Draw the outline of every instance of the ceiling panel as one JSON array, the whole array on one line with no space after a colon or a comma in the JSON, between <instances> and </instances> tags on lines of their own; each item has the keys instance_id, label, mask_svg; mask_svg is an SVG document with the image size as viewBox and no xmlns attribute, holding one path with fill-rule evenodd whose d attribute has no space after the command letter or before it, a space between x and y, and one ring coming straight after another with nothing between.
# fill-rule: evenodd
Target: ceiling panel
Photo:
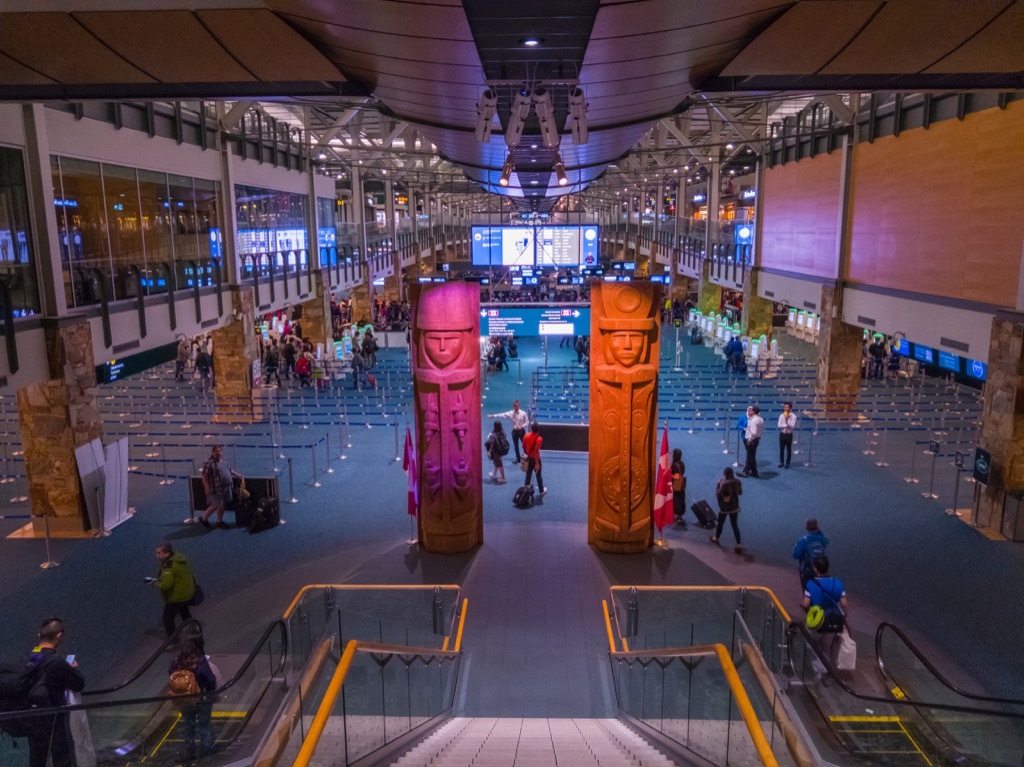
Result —
<instances>
[{"instance_id":1,"label":"ceiling panel","mask_svg":"<svg viewBox=\"0 0 1024 767\"><path fill-rule=\"evenodd\" d=\"M197 10L196 15L216 38L244 67L258 78L267 81L300 81L310 79L334 82L344 81L344 77L321 53L276 15L267 10Z\"/></svg>"},{"instance_id":2,"label":"ceiling panel","mask_svg":"<svg viewBox=\"0 0 1024 767\"><path fill-rule=\"evenodd\" d=\"M0 51L20 63L60 83L75 84L114 83L151 83L153 79L127 62L101 42L67 13L12 13L0 15Z\"/></svg>"},{"instance_id":3,"label":"ceiling panel","mask_svg":"<svg viewBox=\"0 0 1024 767\"><path fill-rule=\"evenodd\" d=\"M928 69L927 73L974 73L997 72L1024 72L1024 2L1018 2L1011 5L991 23L957 49Z\"/></svg>"},{"instance_id":4,"label":"ceiling panel","mask_svg":"<svg viewBox=\"0 0 1024 767\"><path fill-rule=\"evenodd\" d=\"M19 84L28 83L38 85L49 85L55 82L5 55L0 52L0 84Z\"/></svg>"},{"instance_id":5,"label":"ceiling panel","mask_svg":"<svg viewBox=\"0 0 1024 767\"><path fill-rule=\"evenodd\" d=\"M74 14L75 19L113 50L137 67L161 82L187 83L206 82L245 82L257 79L225 51L190 11L133 11L129 12L91 12Z\"/></svg>"},{"instance_id":6,"label":"ceiling panel","mask_svg":"<svg viewBox=\"0 0 1024 767\"><path fill-rule=\"evenodd\" d=\"M941 12L936 12L935 0L889 0L849 45L820 71L824 75L909 74L922 72L960 46L998 15L1006 5L1005 0L963 0L953 3L943 3Z\"/></svg>"},{"instance_id":7,"label":"ceiling panel","mask_svg":"<svg viewBox=\"0 0 1024 767\"><path fill-rule=\"evenodd\" d=\"M878 0L817 0L798 3L743 49L722 72L722 76L741 76L772 74L790 74L797 75L817 72L851 41L861 28L883 4ZM799 40L801 45L794 45L793 40Z\"/></svg>"}]
</instances>

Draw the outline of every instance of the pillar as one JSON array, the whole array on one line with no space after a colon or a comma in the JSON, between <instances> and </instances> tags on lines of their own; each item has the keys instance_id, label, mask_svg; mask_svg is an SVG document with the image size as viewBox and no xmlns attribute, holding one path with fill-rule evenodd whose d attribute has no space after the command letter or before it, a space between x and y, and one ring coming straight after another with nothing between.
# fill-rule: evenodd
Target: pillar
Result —
<instances>
[{"instance_id":1,"label":"pillar","mask_svg":"<svg viewBox=\"0 0 1024 767\"><path fill-rule=\"evenodd\" d=\"M438 553L456 553L468 551L483 542L482 483L481 397L479 351L479 287L476 283L448 282L412 286L412 362L419 502L417 515L420 542L427 551Z\"/></svg>"},{"instance_id":2,"label":"pillar","mask_svg":"<svg viewBox=\"0 0 1024 767\"><path fill-rule=\"evenodd\" d=\"M331 311L331 294L329 269L325 268L313 272L313 296L302 304L302 317L301 322L303 333L303 338L313 344L314 348L319 344L323 344L324 350L329 350L333 339L333 325Z\"/></svg>"},{"instance_id":3,"label":"pillar","mask_svg":"<svg viewBox=\"0 0 1024 767\"><path fill-rule=\"evenodd\" d=\"M99 411L91 328L88 321L67 326L46 328L47 351L51 378L19 389L17 395L22 441L32 514L50 517L51 530L55 532L84 532L89 524L78 476L74 449L102 437L102 422Z\"/></svg>"},{"instance_id":4,"label":"pillar","mask_svg":"<svg viewBox=\"0 0 1024 767\"><path fill-rule=\"evenodd\" d=\"M980 446L992 454L988 486L978 485L976 520L978 524L1015 541L1024 540L1024 504L1019 499L1024 491L1024 381L1024 315L1001 312L994 318L989 350L987 379L984 392Z\"/></svg>"},{"instance_id":5,"label":"pillar","mask_svg":"<svg viewBox=\"0 0 1024 767\"><path fill-rule=\"evenodd\" d=\"M717 314L721 311L723 287L711 281L709 276L711 263L706 258L702 263L702 274L698 286L698 308L705 316L713 313Z\"/></svg>"},{"instance_id":6,"label":"pillar","mask_svg":"<svg viewBox=\"0 0 1024 767\"><path fill-rule=\"evenodd\" d=\"M255 303L252 289L242 288L231 292L233 320L212 332L215 379L215 409L213 420L220 423L248 423L257 420L253 404L252 363L259 358L255 332Z\"/></svg>"},{"instance_id":7,"label":"pillar","mask_svg":"<svg viewBox=\"0 0 1024 767\"><path fill-rule=\"evenodd\" d=\"M657 394L658 378L660 301L662 294L657 285L638 283L606 283L595 281L591 288L591 373L588 490L588 542L600 551L615 553L641 553L651 546L653 535L652 521L657 441Z\"/></svg>"},{"instance_id":8,"label":"pillar","mask_svg":"<svg viewBox=\"0 0 1024 767\"><path fill-rule=\"evenodd\" d=\"M747 278L744 284L741 326L745 333L755 339L764 334L770 343L773 330L773 302L760 296L757 291L761 269L753 269L748 272Z\"/></svg>"},{"instance_id":9,"label":"pillar","mask_svg":"<svg viewBox=\"0 0 1024 767\"><path fill-rule=\"evenodd\" d=\"M818 410L826 412L845 412L854 409L861 384L861 366L863 329L842 322L842 291L835 285L822 286L821 310L821 327L818 340L818 358L815 394Z\"/></svg>"}]
</instances>

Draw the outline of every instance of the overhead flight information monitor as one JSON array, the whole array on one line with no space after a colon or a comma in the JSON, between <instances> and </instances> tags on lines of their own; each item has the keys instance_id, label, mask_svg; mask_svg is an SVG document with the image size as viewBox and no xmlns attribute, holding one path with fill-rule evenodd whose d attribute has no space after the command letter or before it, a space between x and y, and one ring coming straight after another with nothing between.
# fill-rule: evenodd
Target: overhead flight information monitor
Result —
<instances>
[{"instance_id":1,"label":"overhead flight information monitor","mask_svg":"<svg viewBox=\"0 0 1024 767\"><path fill-rule=\"evenodd\" d=\"M471 252L473 266L519 266L576 267L596 264L598 257L598 239L599 229L597 225L547 225L543 226L471 226L472 247Z\"/></svg>"},{"instance_id":2,"label":"overhead flight information monitor","mask_svg":"<svg viewBox=\"0 0 1024 767\"><path fill-rule=\"evenodd\" d=\"M481 335L501 336L543 336L548 335L561 336L590 334L590 307L525 307L503 306L497 307L493 306L483 306L480 311L481 318L480 327Z\"/></svg>"}]
</instances>

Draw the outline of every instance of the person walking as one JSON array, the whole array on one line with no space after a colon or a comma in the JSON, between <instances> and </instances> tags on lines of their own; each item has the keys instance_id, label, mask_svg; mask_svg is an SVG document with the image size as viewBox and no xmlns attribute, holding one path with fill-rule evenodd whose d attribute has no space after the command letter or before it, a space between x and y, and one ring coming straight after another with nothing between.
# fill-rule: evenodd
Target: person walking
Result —
<instances>
[{"instance_id":1,"label":"person walking","mask_svg":"<svg viewBox=\"0 0 1024 767\"><path fill-rule=\"evenodd\" d=\"M797 422L797 417L792 411L792 403L786 401L783 405L783 411L778 420L779 436L779 468L790 468L790 464L792 455L793 433Z\"/></svg>"},{"instance_id":2,"label":"person walking","mask_svg":"<svg viewBox=\"0 0 1024 767\"><path fill-rule=\"evenodd\" d=\"M507 482L502 457L509 452L509 444L500 420L495 420L492 432L488 435L484 446L488 456L492 462L494 467L489 476L498 484L503 484Z\"/></svg>"},{"instance_id":3,"label":"person walking","mask_svg":"<svg viewBox=\"0 0 1024 767\"><path fill-rule=\"evenodd\" d=\"M183 381L185 377L184 373L189 361L189 348L186 339L182 338L179 342L176 353L175 372L175 381Z\"/></svg>"},{"instance_id":4,"label":"person walking","mask_svg":"<svg viewBox=\"0 0 1024 767\"><path fill-rule=\"evenodd\" d=\"M175 618L180 616L183 622L191 620L189 605L195 595L195 580L187 559L180 553L176 553L170 543L160 543L156 549L156 557L160 563L158 577L146 577L146 582L154 585L160 590L164 603L162 620L167 637L174 633L175 626Z\"/></svg>"},{"instance_id":5,"label":"person walking","mask_svg":"<svg viewBox=\"0 0 1024 767\"><path fill-rule=\"evenodd\" d=\"M521 461L520 443L526 435L529 424L529 417L527 413L520 409L520 404L519 400L514 400L512 410L501 413L487 415L488 418L506 418L510 420L511 424L511 432L512 444L515 450L515 459L517 462Z\"/></svg>"},{"instance_id":6,"label":"person walking","mask_svg":"<svg viewBox=\"0 0 1024 767\"><path fill-rule=\"evenodd\" d=\"M532 474L536 472L538 489L540 498L546 494L547 489L544 485L541 474L541 450L543 439L540 435L540 429L539 424L533 423L528 434L523 439L523 450L528 460L528 464L525 482L526 486L532 484Z\"/></svg>"},{"instance_id":7,"label":"person walking","mask_svg":"<svg viewBox=\"0 0 1024 767\"><path fill-rule=\"evenodd\" d=\"M756 455L758 446L763 435L764 421L759 414L759 406L750 406L747 411L747 424L744 437L744 442L746 449L746 461L743 471L739 476L759 478Z\"/></svg>"},{"instance_id":8,"label":"person walking","mask_svg":"<svg viewBox=\"0 0 1024 767\"><path fill-rule=\"evenodd\" d=\"M682 459L682 449L675 448L672 455L672 463L670 469L672 484L674 517L675 523L686 529L687 525L683 517L686 509L686 488L685 465Z\"/></svg>"},{"instance_id":9,"label":"person walking","mask_svg":"<svg viewBox=\"0 0 1024 767\"><path fill-rule=\"evenodd\" d=\"M815 577L813 562L817 558L825 555L829 541L820 529L819 524L816 518L808 518L805 524L806 534L796 542L792 555L796 561L802 590L806 590L808 581Z\"/></svg>"},{"instance_id":10,"label":"person walking","mask_svg":"<svg viewBox=\"0 0 1024 767\"><path fill-rule=\"evenodd\" d=\"M211 728L212 710L214 701L212 694L218 685L216 675L205 653L202 634L197 632L185 638L178 654L170 663L168 673L173 674L177 671L190 671L194 676L199 692L205 693L197 698L191 698L183 703L179 708L184 731L185 751L184 758L190 761L201 755L209 753L213 749L214 740Z\"/></svg>"},{"instance_id":11,"label":"person walking","mask_svg":"<svg viewBox=\"0 0 1024 767\"><path fill-rule=\"evenodd\" d=\"M64 638L64 624L59 618L47 618L41 625L38 635L38 643L29 654L27 664L34 670L42 686L37 687L35 681L30 692L30 702L34 707L53 708L66 706L66 692L81 692L85 685L84 675L79 671L77 661L70 655L70 662L56 653ZM29 717L25 732L29 743L29 767L47 767L48 757L52 760L53 767L76 767L76 759L68 712L59 712L49 716Z\"/></svg>"},{"instance_id":12,"label":"person walking","mask_svg":"<svg viewBox=\"0 0 1024 767\"><path fill-rule=\"evenodd\" d=\"M205 528L212 528L209 520L212 514L217 513L217 527L222 528L226 527L223 521L226 505L231 503L234 498L234 490L233 479L237 477L241 479L241 475L234 471L223 458L223 446L213 444L209 458L202 467L201 476L208 505L199 521Z\"/></svg>"},{"instance_id":13,"label":"person walking","mask_svg":"<svg viewBox=\"0 0 1024 767\"><path fill-rule=\"evenodd\" d=\"M732 467L726 467L723 472L723 477L717 484L715 493L719 508L718 520L715 534L710 539L712 543L719 544L720 539L726 518L729 519L735 539L735 552L741 554L744 550L741 544L741 537L738 522L738 516L740 509L739 498L742 494L742 484L734 475Z\"/></svg>"},{"instance_id":14,"label":"person walking","mask_svg":"<svg viewBox=\"0 0 1024 767\"><path fill-rule=\"evenodd\" d=\"M848 613L847 596L844 585L840 579L829 576L830 562L828 557L823 554L813 560L814 577L807 582L801 606L806 613L813 607L820 607L824 614L823 621L817 629L819 646L823 654L827 656L834 667L838 657L841 635L848 622Z\"/></svg>"},{"instance_id":15,"label":"person walking","mask_svg":"<svg viewBox=\"0 0 1024 767\"><path fill-rule=\"evenodd\" d=\"M280 353L278 347L277 339L272 339L271 344L265 353L263 366L266 383L269 385L272 378L276 380L276 386L281 387L281 380L279 372L280 358Z\"/></svg>"}]
</instances>

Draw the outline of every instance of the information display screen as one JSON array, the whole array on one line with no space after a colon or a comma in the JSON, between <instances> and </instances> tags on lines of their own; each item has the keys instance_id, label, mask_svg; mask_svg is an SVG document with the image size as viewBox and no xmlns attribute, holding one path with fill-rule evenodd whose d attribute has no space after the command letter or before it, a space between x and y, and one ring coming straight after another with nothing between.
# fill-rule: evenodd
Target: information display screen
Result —
<instances>
[{"instance_id":1,"label":"information display screen","mask_svg":"<svg viewBox=\"0 0 1024 767\"><path fill-rule=\"evenodd\" d=\"M917 344L913 344L913 354L914 358L927 364L934 364L934 350L931 348Z\"/></svg>"},{"instance_id":2,"label":"information display screen","mask_svg":"<svg viewBox=\"0 0 1024 767\"><path fill-rule=\"evenodd\" d=\"M976 360L967 359L965 368L967 375L979 380L987 380L987 363Z\"/></svg>"},{"instance_id":3,"label":"information display screen","mask_svg":"<svg viewBox=\"0 0 1024 767\"><path fill-rule=\"evenodd\" d=\"M522 266L574 267L598 264L598 225L545 225L541 226L471 226L472 247L471 251L472 265L477 266Z\"/></svg>"},{"instance_id":4,"label":"information display screen","mask_svg":"<svg viewBox=\"0 0 1024 767\"><path fill-rule=\"evenodd\" d=\"M152 368L176 358L177 348L177 341L130 356L111 360L95 367L98 383L110 383Z\"/></svg>"},{"instance_id":5,"label":"information display screen","mask_svg":"<svg viewBox=\"0 0 1024 767\"><path fill-rule=\"evenodd\" d=\"M533 336L552 335L557 336L590 334L590 309L586 307L561 307L539 308L527 307L519 308L503 306L499 308L491 307L481 307L481 335L502 335Z\"/></svg>"},{"instance_id":6,"label":"information display screen","mask_svg":"<svg viewBox=\"0 0 1024 767\"><path fill-rule=\"evenodd\" d=\"M960 359L958 355L953 354L939 350L938 353L938 361L939 367L960 373Z\"/></svg>"}]
</instances>

